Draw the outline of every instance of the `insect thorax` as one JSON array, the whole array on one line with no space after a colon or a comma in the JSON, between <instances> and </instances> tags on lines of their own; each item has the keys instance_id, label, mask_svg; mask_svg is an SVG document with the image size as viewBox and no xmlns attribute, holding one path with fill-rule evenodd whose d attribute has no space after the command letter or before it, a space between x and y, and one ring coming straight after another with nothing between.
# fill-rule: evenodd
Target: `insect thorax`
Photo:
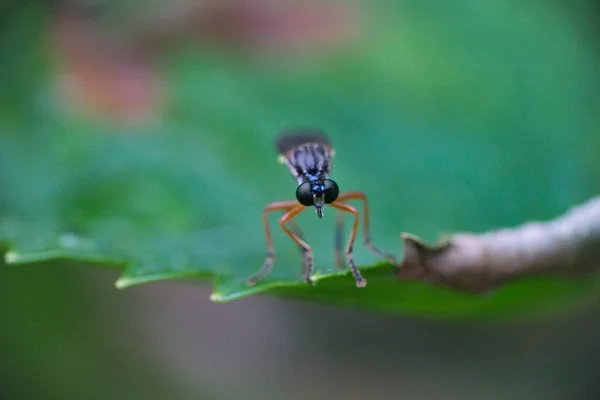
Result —
<instances>
[{"instance_id":1,"label":"insect thorax","mask_svg":"<svg viewBox=\"0 0 600 400\"><path fill-rule=\"evenodd\" d=\"M331 170L333 153L330 147L325 144L319 143L306 143L291 149L282 155L282 161L287 164L292 174L297 180L299 184L306 182L321 181L328 178Z\"/></svg>"}]
</instances>

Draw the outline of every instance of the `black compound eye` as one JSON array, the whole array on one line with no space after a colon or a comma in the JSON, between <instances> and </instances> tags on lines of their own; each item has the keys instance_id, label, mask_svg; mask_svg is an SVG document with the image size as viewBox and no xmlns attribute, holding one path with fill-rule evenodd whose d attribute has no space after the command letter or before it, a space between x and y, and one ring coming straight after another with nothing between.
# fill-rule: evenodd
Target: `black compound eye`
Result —
<instances>
[{"instance_id":1,"label":"black compound eye","mask_svg":"<svg viewBox=\"0 0 600 400\"><path fill-rule=\"evenodd\" d=\"M305 182L298 186L298 187L296 191L296 197L299 203L305 206L312 206L313 204L313 194L311 190L311 186L309 182Z\"/></svg>"},{"instance_id":2,"label":"black compound eye","mask_svg":"<svg viewBox=\"0 0 600 400\"><path fill-rule=\"evenodd\" d=\"M332 180L326 178L323 182L325 187L324 194L324 200L326 204L332 203L338 198L339 192L339 188L336 182Z\"/></svg>"}]
</instances>

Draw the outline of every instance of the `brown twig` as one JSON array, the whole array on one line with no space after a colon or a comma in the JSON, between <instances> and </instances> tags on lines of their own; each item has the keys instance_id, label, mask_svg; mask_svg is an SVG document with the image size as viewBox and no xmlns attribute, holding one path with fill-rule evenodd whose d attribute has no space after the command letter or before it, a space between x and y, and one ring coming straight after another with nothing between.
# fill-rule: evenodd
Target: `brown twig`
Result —
<instances>
[{"instance_id":1,"label":"brown twig","mask_svg":"<svg viewBox=\"0 0 600 400\"><path fill-rule=\"evenodd\" d=\"M544 274L578 275L593 272L600 268L600 197L595 197L554 220L546 222L531 222L515 228L497 230L480 234L466 233L458 233L450 236L435 246L428 246L415 236L408 234L402 234L404 246L404 257L398 273L401 278L424 280L465 290L480 292L526 275Z\"/></svg>"}]
</instances>

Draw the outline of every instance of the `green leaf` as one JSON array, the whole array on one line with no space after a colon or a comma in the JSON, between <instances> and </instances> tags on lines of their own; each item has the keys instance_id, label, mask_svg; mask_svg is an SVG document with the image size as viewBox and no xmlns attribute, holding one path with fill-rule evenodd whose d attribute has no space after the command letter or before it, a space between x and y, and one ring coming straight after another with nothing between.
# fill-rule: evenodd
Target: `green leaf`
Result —
<instances>
[{"instance_id":1,"label":"green leaf","mask_svg":"<svg viewBox=\"0 0 600 400\"><path fill-rule=\"evenodd\" d=\"M278 164L272 142L280 128L299 125L318 126L328 132L337 150L333 175L342 190L362 190L370 196L372 240L383 249L401 256L400 232L410 232L432 241L445 232L482 231L556 216L596 193L600 170L596 154L600 144L593 104L598 105L598 87L592 85L599 63L569 22L575 17L548 6L546 14L537 14L535 24L520 17L520 10L499 2L488 10L426 10L411 1L401 9L380 9L381 23L354 48L314 59L289 62L240 61L222 54L183 48L164 56L165 76L174 98L159 124L134 131L69 118L58 106L46 68L28 70L29 79L44 83L28 88L29 100L14 104L6 94L0 96L0 240L7 244L6 263L16 264L68 258L124 267L118 287L173 278L211 278L215 285L213 300L225 301L259 293L418 315L489 317L550 313L597 297L598 279L527 278L482 296L397 279L393 269L360 245L355 246L356 258L370 284L358 290L350 274L334 270L333 238L334 212L329 208L321 221L309 210L297 219L315 251L318 283L309 288L301 278L302 260L297 247L278 229L275 214L271 219L277 253L274 271L254 288L245 283L262 265L266 252L261 213L267 202L294 199L295 185L286 168ZM505 15L513 25L497 25L498 14ZM48 64L38 48L38 65ZM29 27L35 32L39 24L31 17ZM27 48L27 41L14 48Z\"/></svg>"}]
</instances>

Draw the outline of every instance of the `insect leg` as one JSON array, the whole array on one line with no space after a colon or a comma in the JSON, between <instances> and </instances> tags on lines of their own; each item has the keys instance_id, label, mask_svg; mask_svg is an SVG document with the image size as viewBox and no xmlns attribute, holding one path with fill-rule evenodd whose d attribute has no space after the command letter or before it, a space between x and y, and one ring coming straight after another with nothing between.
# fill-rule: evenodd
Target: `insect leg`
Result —
<instances>
[{"instance_id":1,"label":"insect leg","mask_svg":"<svg viewBox=\"0 0 600 400\"><path fill-rule=\"evenodd\" d=\"M336 201L330 204L333 207L339 210L347 212L354 216L354 221L349 241L348 242L346 250L346 257L352 273L356 281L356 287L362 287L366 286L367 281L363 278L355 264L353 256L353 247L355 239L357 234L359 222L359 214L356 208L347 204Z\"/></svg>"},{"instance_id":2,"label":"insect leg","mask_svg":"<svg viewBox=\"0 0 600 400\"><path fill-rule=\"evenodd\" d=\"M383 258L394 264L398 263L394 255L382 251L371 243L369 227L369 209L367 196L362 192L356 191L353 191L340 194L336 201L358 200L362 201L363 205L363 214L364 218L363 227L364 244L373 252Z\"/></svg>"},{"instance_id":3,"label":"insect leg","mask_svg":"<svg viewBox=\"0 0 600 400\"><path fill-rule=\"evenodd\" d=\"M289 211L299 204L295 201L283 201L281 202L274 202L269 204L264 208L262 216L265 230L265 234L267 246L267 256L263 266L259 272L248 280L248 284L252 286L256 284L257 282L268 274L272 268L275 255L275 251L273 245L271 233L268 220L268 214L274 211L283 210Z\"/></svg>"},{"instance_id":4,"label":"insect leg","mask_svg":"<svg viewBox=\"0 0 600 400\"><path fill-rule=\"evenodd\" d=\"M311 276L313 272L314 268L314 260L311 248L302 238L285 226L287 223L294 218L300 213L305 210L304 206L297 203L296 202L296 206L283 215L279 221L279 223L283 231L303 249L304 260L306 269L305 270L305 280L309 283L313 283Z\"/></svg>"},{"instance_id":5,"label":"insect leg","mask_svg":"<svg viewBox=\"0 0 600 400\"><path fill-rule=\"evenodd\" d=\"M304 240L304 236L302 231L298 224L294 220L290 220L287 225L289 226L291 231L298 237L303 240ZM305 274L306 265L305 264L304 258L305 254L305 250L304 248L299 246L299 249L303 258L303 262L302 267L303 273Z\"/></svg>"},{"instance_id":6,"label":"insect leg","mask_svg":"<svg viewBox=\"0 0 600 400\"><path fill-rule=\"evenodd\" d=\"M344 269L343 244L344 222L344 214L337 211L334 235L335 265L337 269Z\"/></svg>"}]
</instances>

